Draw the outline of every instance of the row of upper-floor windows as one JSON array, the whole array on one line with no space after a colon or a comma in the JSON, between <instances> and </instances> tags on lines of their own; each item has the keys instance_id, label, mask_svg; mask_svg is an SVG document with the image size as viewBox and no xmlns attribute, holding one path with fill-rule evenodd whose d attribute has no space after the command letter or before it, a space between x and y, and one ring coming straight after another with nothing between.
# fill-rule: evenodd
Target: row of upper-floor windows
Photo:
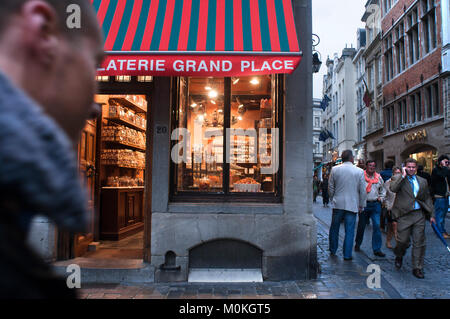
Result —
<instances>
[{"instance_id":1,"label":"row of upper-floor windows","mask_svg":"<svg viewBox=\"0 0 450 319\"><path fill-rule=\"evenodd\" d=\"M420 4L411 9L407 15L384 37L384 48L385 78L386 82L390 81L394 76L401 73L410 66L416 63L419 59L433 50L437 47L437 36L435 0L421 0Z\"/></svg>"},{"instance_id":2,"label":"row of upper-floor windows","mask_svg":"<svg viewBox=\"0 0 450 319\"><path fill-rule=\"evenodd\" d=\"M362 120L358 121L357 126L358 137L358 142L364 141L363 140L366 133L366 120L364 119L360 119Z\"/></svg>"},{"instance_id":3,"label":"row of upper-floor windows","mask_svg":"<svg viewBox=\"0 0 450 319\"><path fill-rule=\"evenodd\" d=\"M382 0L383 4L383 10L384 14L388 13L393 6L399 1L397 0Z\"/></svg>"},{"instance_id":4,"label":"row of upper-floor windows","mask_svg":"<svg viewBox=\"0 0 450 319\"><path fill-rule=\"evenodd\" d=\"M405 125L418 123L426 119L441 115L443 111L440 105L439 94L439 88L438 81L428 86L411 94L397 102L385 108L385 129L387 133L403 129Z\"/></svg>"},{"instance_id":5,"label":"row of upper-floor windows","mask_svg":"<svg viewBox=\"0 0 450 319\"><path fill-rule=\"evenodd\" d=\"M383 14L386 15L394 6L398 1L399 0L382 0L383 4ZM425 11L432 8L435 4L435 0L425 0L421 1L421 3L422 6Z\"/></svg>"}]
</instances>

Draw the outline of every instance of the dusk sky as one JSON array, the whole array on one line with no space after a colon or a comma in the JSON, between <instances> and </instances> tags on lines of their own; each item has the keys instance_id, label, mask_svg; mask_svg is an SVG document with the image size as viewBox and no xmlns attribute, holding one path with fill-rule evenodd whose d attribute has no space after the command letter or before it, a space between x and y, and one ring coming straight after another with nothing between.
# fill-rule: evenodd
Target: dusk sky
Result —
<instances>
[{"instance_id":1,"label":"dusk sky","mask_svg":"<svg viewBox=\"0 0 450 319\"><path fill-rule=\"evenodd\" d=\"M321 55L323 63L319 73L314 74L313 93L313 98L322 98L322 86L323 75L326 74L326 67L325 63L328 56L332 58L335 52L340 56L346 45L356 47L356 40L357 28L364 28L364 23L360 21L364 11L366 0L312 0L313 32L320 37L320 42L316 49Z\"/></svg>"}]
</instances>

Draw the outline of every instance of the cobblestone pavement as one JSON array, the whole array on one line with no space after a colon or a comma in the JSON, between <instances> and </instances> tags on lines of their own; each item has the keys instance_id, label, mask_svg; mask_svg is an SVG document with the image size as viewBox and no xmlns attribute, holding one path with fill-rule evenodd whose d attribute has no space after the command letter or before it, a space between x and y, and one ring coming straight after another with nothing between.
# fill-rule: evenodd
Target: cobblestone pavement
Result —
<instances>
[{"instance_id":1,"label":"cobblestone pavement","mask_svg":"<svg viewBox=\"0 0 450 319\"><path fill-rule=\"evenodd\" d=\"M425 279L418 279L412 275L411 258L411 246L403 259L403 265L401 269L397 270L394 265L395 256L392 250L386 248L385 243L386 236L383 232L383 242L382 251L386 254L385 258L375 257L371 247L372 229L371 225L367 225L363 243L361 246L361 252L357 253L354 252L353 257L358 256L367 263L379 264L385 284L390 285L400 294L402 298L414 299L419 298L446 299L450 298L450 255L434 233L428 222L426 228L426 249L424 269ZM322 199L318 196L318 203L313 206L314 213L319 222L328 226L331 222L332 212L332 208L325 208L320 204ZM344 235L344 225L341 224L340 234ZM338 252L342 252L342 241L340 241ZM447 216L447 224L450 228L450 220ZM394 241L391 244L395 246Z\"/></svg>"},{"instance_id":2,"label":"cobblestone pavement","mask_svg":"<svg viewBox=\"0 0 450 319\"><path fill-rule=\"evenodd\" d=\"M328 251L328 229L322 223L318 223L317 230L318 249L317 247L318 258L321 268L321 272L316 280L253 283L214 284L184 283L163 284L159 283L145 284L105 284L83 285L79 292L79 297L83 299L197 299L318 299L342 298L355 299L376 299L395 298L399 296L393 289L368 289L366 282L370 273L366 273L367 265L363 260L344 261L340 251L336 257L330 257ZM314 206L315 211L320 210L320 206ZM324 210L320 215L328 213Z\"/></svg>"}]
</instances>

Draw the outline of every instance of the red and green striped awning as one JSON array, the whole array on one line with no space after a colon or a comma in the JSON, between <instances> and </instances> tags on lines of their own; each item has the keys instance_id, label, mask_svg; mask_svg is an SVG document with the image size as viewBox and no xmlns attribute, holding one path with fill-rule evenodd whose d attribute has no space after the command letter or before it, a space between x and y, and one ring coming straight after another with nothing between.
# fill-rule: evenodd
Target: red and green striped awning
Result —
<instances>
[{"instance_id":1,"label":"red and green striped awning","mask_svg":"<svg viewBox=\"0 0 450 319\"><path fill-rule=\"evenodd\" d=\"M301 58L295 26L291 0L91 0L104 33L107 57L98 73L102 75L132 75L203 76L208 75L223 76L279 73L292 73L298 65Z\"/></svg>"}]
</instances>

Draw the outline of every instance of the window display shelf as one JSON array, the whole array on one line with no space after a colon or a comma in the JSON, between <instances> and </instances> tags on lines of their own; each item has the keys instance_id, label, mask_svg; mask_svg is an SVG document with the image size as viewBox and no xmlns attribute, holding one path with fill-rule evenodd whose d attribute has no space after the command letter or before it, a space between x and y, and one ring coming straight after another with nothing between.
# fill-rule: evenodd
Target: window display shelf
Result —
<instances>
[{"instance_id":1,"label":"window display shelf","mask_svg":"<svg viewBox=\"0 0 450 319\"><path fill-rule=\"evenodd\" d=\"M140 167L128 165L121 164L115 163L117 164L111 163L106 163L102 161L102 163L100 164L107 166L112 166L121 168L138 169L143 170L146 168L144 167Z\"/></svg>"},{"instance_id":2,"label":"window display shelf","mask_svg":"<svg viewBox=\"0 0 450 319\"><path fill-rule=\"evenodd\" d=\"M109 100L111 102L115 102L130 109L131 109L137 113L146 113L147 111L147 107L145 106L140 106L138 105L134 102L122 96L111 96Z\"/></svg>"},{"instance_id":3,"label":"window display shelf","mask_svg":"<svg viewBox=\"0 0 450 319\"><path fill-rule=\"evenodd\" d=\"M118 124L122 124L130 127L139 131L144 132L146 131L146 129L136 125L136 124L130 122L122 118L114 117L106 117L105 119L113 122Z\"/></svg>"},{"instance_id":4,"label":"window display shelf","mask_svg":"<svg viewBox=\"0 0 450 319\"><path fill-rule=\"evenodd\" d=\"M124 142L114 141L103 141L106 143L119 146L122 146L126 148L130 148L134 150L145 152L146 150L145 146L134 145L134 144Z\"/></svg>"}]
</instances>

